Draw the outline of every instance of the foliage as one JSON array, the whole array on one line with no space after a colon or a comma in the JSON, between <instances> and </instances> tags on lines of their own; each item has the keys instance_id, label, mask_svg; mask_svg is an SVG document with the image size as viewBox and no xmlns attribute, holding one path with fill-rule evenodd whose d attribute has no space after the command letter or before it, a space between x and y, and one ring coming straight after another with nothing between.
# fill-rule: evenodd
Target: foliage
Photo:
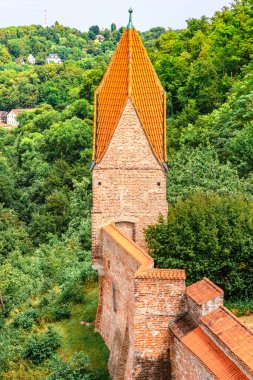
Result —
<instances>
[{"instance_id":1,"label":"foliage","mask_svg":"<svg viewBox=\"0 0 253 380\"><path fill-rule=\"evenodd\" d=\"M148 227L146 234L149 248L159 267L168 268L182 268L186 269L188 283L192 283L206 276L224 289L226 298L234 299L251 297L253 275L253 203L245 201L240 197L235 197L198 194L179 201L173 205L169 204L168 221L161 219L158 224Z\"/></svg>"},{"instance_id":2,"label":"foliage","mask_svg":"<svg viewBox=\"0 0 253 380\"><path fill-rule=\"evenodd\" d=\"M6 324L2 324L0 330L0 348L1 352L0 359L0 374L1 374L9 369L11 362L12 364L14 360L16 360L20 359L20 354L19 349L21 344L23 344L23 341L18 330L6 326Z\"/></svg>"},{"instance_id":3,"label":"foliage","mask_svg":"<svg viewBox=\"0 0 253 380\"><path fill-rule=\"evenodd\" d=\"M223 164L219 162L218 156L214 148L210 146L200 146L194 149L185 145L177 152L175 151L171 152L169 163L169 170L167 176L167 182L168 202L174 202L181 198L186 198L192 194L196 194L200 192L204 192L208 195L213 194L237 196L235 195L243 194L245 198L252 199L253 195L253 184L251 180L240 179L236 168L229 163Z\"/></svg>"},{"instance_id":4,"label":"foliage","mask_svg":"<svg viewBox=\"0 0 253 380\"><path fill-rule=\"evenodd\" d=\"M245 315L249 315L253 314L253 302L252 298L248 298L250 299L239 300L233 301L234 300L226 301L225 299L225 306L227 307L238 317Z\"/></svg>"},{"instance_id":5,"label":"foliage","mask_svg":"<svg viewBox=\"0 0 253 380\"><path fill-rule=\"evenodd\" d=\"M251 21L253 13L252 2L238 0L233 3L230 8L224 7L222 11L218 12L210 19L203 17L199 19L187 19L187 29L176 31L169 30L162 34L152 52L152 60L172 103L168 110L172 116L184 110L190 100L194 100L198 111L204 114L208 113L222 104L226 97L226 92L241 74L242 68L251 62L253 41Z\"/></svg>"},{"instance_id":6,"label":"foliage","mask_svg":"<svg viewBox=\"0 0 253 380\"><path fill-rule=\"evenodd\" d=\"M245 77L238 83L233 86L227 101L218 109L207 115L199 117L194 125L188 124L186 128L177 135L175 130L171 129L171 146L186 145L195 147L201 145L206 145L211 144L218 153L221 162L226 163L229 161L236 167L240 176L246 177L253 171L252 160L252 149L253 143L252 139L253 133L253 115L252 111L253 107L253 83L252 64L247 68Z\"/></svg>"},{"instance_id":7,"label":"foliage","mask_svg":"<svg viewBox=\"0 0 253 380\"><path fill-rule=\"evenodd\" d=\"M58 305L57 308L56 306L52 312L52 320L55 321L59 321L63 319L66 319L70 318L71 314L71 310L69 306L65 305Z\"/></svg>"},{"instance_id":8,"label":"foliage","mask_svg":"<svg viewBox=\"0 0 253 380\"><path fill-rule=\"evenodd\" d=\"M102 77L124 29L113 24L107 30L93 25L86 33L57 23L47 28L37 25L0 28L0 109L8 111L13 108L36 108L33 112L19 114L19 127L10 131L0 127L0 372L13 370L17 378L46 378L49 372L47 364L56 355L46 331L48 324L53 324L61 337L59 350L66 363L57 358L52 364L53 378L68 377L107 378L106 371L99 375L90 368L106 367L107 352L98 336L80 324L80 320L93 323L96 307L96 289L86 290L97 280L90 263L91 235L90 211L91 207L91 159L94 92ZM158 26L140 34L161 81L167 92L168 138L168 181L169 219L149 228L147 234L150 246L159 266L186 267L189 283L206 275L225 288L231 307L237 302L238 310L250 311L252 279L252 194L253 190L252 161L252 93L253 89L252 62L252 1L237 0L229 7L225 7L211 18L190 19L183 30L167 30ZM54 52L63 59L63 64L45 64L45 56ZM36 65L27 64L28 53L36 57ZM74 351L83 351L85 356L71 360ZM95 34L102 34L103 38L99 41ZM240 303L249 304L247 310ZM87 355L93 364L88 364Z\"/></svg>"},{"instance_id":9,"label":"foliage","mask_svg":"<svg viewBox=\"0 0 253 380\"><path fill-rule=\"evenodd\" d=\"M54 359L51 363L51 369L53 370L53 374L48 377L48 379L53 380L58 380L62 379L69 380L97 380L106 379L107 377L103 370L99 370L95 371L90 369L90 360L84 353L80 352L75 354L72 360L68 363L64 362L58 358Z\"/></svg>"},{"instance_id":10,"label":"foliage","mask_svg":"<svg viewBox=\"0 0 253 380\"><path fill-rule=\"evenodd\" d=\"M50 327L47 332L36 335L34 333L29 339L27 343L23 353L23 357L30 360L35 364L39 364L52 356L55 350L60 344L60 339L57 333Z\"/></svg>"},{"instance_id":11,"label":"foliage","mask_svg":"<svg viewBox=\"0 0 253 380\"><path fill-rule=\"evenodd\" d=\"M16 328L20 328L20 327L24 329L29 330L32 328L33 324L37 322L39 315L38 311L36 309L32 308L28 308L25 312L22 312L17 315L13 322L13 326Z\"/></svg>"}]
</instances>

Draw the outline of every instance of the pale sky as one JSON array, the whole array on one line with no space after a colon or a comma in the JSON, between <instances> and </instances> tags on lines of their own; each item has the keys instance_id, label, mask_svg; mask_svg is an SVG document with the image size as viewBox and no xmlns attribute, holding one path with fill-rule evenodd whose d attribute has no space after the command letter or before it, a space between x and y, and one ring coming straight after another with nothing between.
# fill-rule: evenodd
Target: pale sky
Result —
<instances>
[{"instance_id":1,"label":"pale sky","mask_svg":"<svg viewBox=\"0 0 253 380\"><path fill-rule=\"evenodd\" d=\"M47 25L51 25L57 20L58 22L68 26L75 27L81 31L85 31L92 25L96 24L102 27L110 27L111 23L115 22L118 27L126 25L128 20L128 10L130 6L134 9L133 20L135 28L141 31L145 31L155 26L161 26L175 28L181 28L185 26L185 20L189 18L198 18L204 15L210 17L224 6L228 6L233 0L105 0L107 1L99 0L0 0L0 27L16 25L44 24L44 18L45 8L47 11Z\"/></svg>"}]
</instances>

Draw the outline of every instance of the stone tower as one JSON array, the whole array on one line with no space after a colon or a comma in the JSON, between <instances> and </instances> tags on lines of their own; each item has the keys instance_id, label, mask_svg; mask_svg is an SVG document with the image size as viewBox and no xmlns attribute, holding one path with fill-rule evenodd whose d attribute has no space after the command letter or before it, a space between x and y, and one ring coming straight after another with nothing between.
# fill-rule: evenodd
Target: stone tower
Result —
<instances>
[{"instance_id":1,"label":"stone tower","mask_svg":"<svg viewBox=\"0 0 253 380\"><path fill-rule=\"evenodd\" d=\"M167 214L166 191L166 94L154 70L139 36L132 24L130 9L130 20L127 28L123 34L117 48L100 85L95 93L95 114L93 148L92 183L93 181L92 234L93 267L99 270L101 262L101 227L108 224L113 223L135 242L145 249L144 228L151 224L156 223L161 213L165 218Z\"/></svg>"}]
</instances>

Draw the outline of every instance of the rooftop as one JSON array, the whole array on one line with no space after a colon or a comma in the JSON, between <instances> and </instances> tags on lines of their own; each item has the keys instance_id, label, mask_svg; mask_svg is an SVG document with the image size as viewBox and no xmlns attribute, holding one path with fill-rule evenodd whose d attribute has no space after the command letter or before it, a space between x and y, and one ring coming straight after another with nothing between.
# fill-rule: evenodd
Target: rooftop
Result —
<instances>
[{"instance_id":1,"label":"rooftop","mask_svg":"<svg viewBox=\"0 0 253 380\"><path fill-rule=\"evenodd\" d=\"M242 324L238 318L227 309L223 305L216 310L206 315L200 319L201 323L212 333L216 336L218 340L228 348L231 352L243 365L247 367L250 372L253 373L253 331L249 329L243 324Z\"/></svg>"},{"instance_id":2,"label":"rooftop","mask_svg":"<svg viewBox=\"0 0 253 380\"><path fill-rule=\"evenodd\" d=\"M21 112L35 111L37 109L35 108L27 108L23 109L13 109L9 112L14 112L16 115L20 113Z\"/></svg>"},{"instance_id":3,"label":"rooftop","mask_svg":"<svg viewBox=\"0 0 253 380\"><path fill-rule=\"evenodd\" d=\"M185 274L185 270L175 269L165 269L153 268L155 269L150 269L139 271L136 273L135 277L138 278L148 279L149 278L165 279L169 280L172 279L185 280L186 276Z\"/></svg>"},{"instance_id":4,"label":"rooftop","mask_svg":"<svg viewBox=\"0 0 253 380\"><path fill-rule=\"evenodd\" d=\"M146 265L153 263L153 259L142 249L130 239L121 231L118 228L112 224L102 227L102 231L106 232L110 237L126 251L135 258L135 260L139 262L140 264L145 266Z\"/></svg>"},{"instance_id":5,"label":"rooftop","mask_svg":"<svg viewBox=\"0 0 253 380\"><path fill-rule=\"evenodd\" d=\"M214 298L223 294L223 290L216 285L207 278L206 277L201 280L187 287L186 293L188 297L189 297L196 303L201 306L210 300Z\"/></svg>"},{"instance_id":6,"label":"rooftop","mask_svg":"<svg viewBox=\"0 0 253 380\"><path fill-rule=\"evenodd\" d=\"M135 274L135 278L150 279L158 279L167 280L172 279L185 280L185 271L177 269L162 269L150 268L153 264L154 261L152 257L129 238L120 230L115 226L115 225L112 224L102 227L102 231L103 231L109 236L127 252L141 265Z\"/></svg>"},{"instance_id":7,"label":"rooftop","mask_svg":"<svg viewBox=\"0 0 253 380\"><path fill-rule=\"evenodd\" d=\"M115 53L99 86L95 93L95 113L94 128L95 130L93 144L93 159L96 163L100 162L108 147L113 134L129 97L133 103L152 150L155 156L160 163L166 162L166 99L166 94L158 78L146 52L138 33L130 23L128 27L124 32L119 43Z\"/></svg>"},{"instance_id":8,"label":"rooftop","mask_svg":"<svg viewBox=\"0 0 253 380\"><path fill-rule=\"evenodd\" d=\"M222 380L243 380L247 378L232 360L228 358L225 354L214 342L200 327L197 327L181 339L181 341L205 366L207 368L215 375L217 379Z\"/></svg>"}]
</instances>

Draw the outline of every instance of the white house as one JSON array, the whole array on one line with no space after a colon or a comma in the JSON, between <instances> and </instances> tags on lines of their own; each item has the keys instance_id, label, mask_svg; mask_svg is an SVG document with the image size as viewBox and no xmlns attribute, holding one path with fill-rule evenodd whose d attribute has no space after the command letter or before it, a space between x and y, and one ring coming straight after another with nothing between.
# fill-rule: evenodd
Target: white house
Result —
<instances>
[{"instance_id":1,"label":"white house","mask_svg":"<svg viewBox=\"0 0 253 380\"><path fill-rule=\"evenodd\" d=\"M29 54L27 60L28 63L31 64L35 64L36 62L36 60L32 54Z\"/></svg>"},{"instance_id":2,"label":"white house","mask_svg":"<svg viewBox=\"0 0 253 380\"><path fill-rule=\"evenodd\" d=\"M59 54L49 54L46 58L45 62L48 63L55 63L57 64L62 63L62 62L61 58L57 55Z\"/></svg>"},{"instance_id":3,"label":"white house","mask_svg":"<svg viewBox=\"0 0 253 380\"><path fill-rule=\"evenodd\" d=\"M8 113L7 118L7 124L8 124L15 127L18 126L18 122L17 119L16 119L20 112L24 112L36 110L34 109L13 109Z\"/></svg>"}]
</instances>

